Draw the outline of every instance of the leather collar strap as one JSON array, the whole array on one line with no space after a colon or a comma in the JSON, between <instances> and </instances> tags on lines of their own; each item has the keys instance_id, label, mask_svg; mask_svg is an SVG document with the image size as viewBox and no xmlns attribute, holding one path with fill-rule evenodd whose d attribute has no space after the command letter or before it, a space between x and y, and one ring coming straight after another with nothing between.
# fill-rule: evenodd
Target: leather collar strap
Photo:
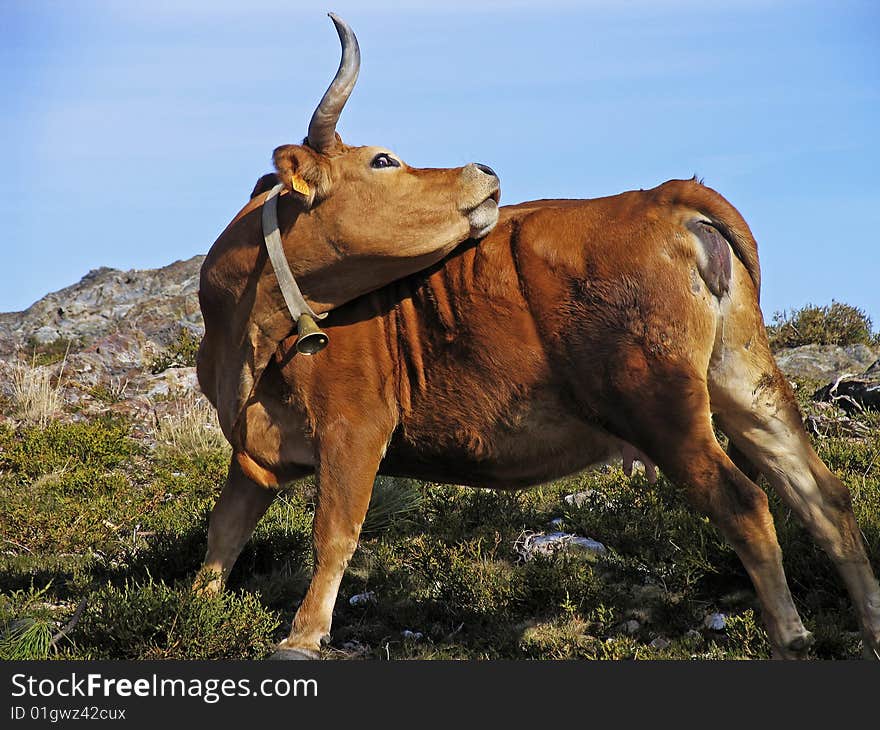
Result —
<instances>
[{"instance_id":1,"label":"leather collar strap","mask_svg":"<svg viewBox=\"0 0 880 730\"><path fill-rule=\"evenodd\" d=\"M316 319L322 319L327 316L326 312L322 314L316 314L305 300L295 280L284 252L278 225L277 208L278 194L284 189L284 184L278 184L269 191L263 205L262 214L262 224L265 243L273 269L287 307L296 324L302 314L307 314Z\"/></svg>"}]
</instances>

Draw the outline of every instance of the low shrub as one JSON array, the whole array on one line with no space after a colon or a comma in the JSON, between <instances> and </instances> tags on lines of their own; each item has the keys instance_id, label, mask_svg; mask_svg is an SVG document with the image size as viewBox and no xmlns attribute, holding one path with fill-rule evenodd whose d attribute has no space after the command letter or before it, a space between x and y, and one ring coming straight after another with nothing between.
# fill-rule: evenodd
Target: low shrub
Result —
<instances>
[{"instance_id":1,"label":"low shrub","mask_svg":"<svg viewBox=\"0 0 880 730\"><path fill-rule=\"evenodd\" d=\"M38 342L34 337L29 337L24 351L31 359L34 367L53 365L65 360L68 354L79 351L82 347L82 342L76 339L59 338L47 343Z\"/></svg>"},{"instance_id":2,"label":"low shrub","mask_svg":"<svg viewBox=\"0 0 880 730\"><path fill-rule=\"evenodd\" d=\"M799 309L782 312L776 312L773 316L773 323L767 327L771 347L775 350L812 344L841 346L857 344L875 345L880 343L880 334L873 334L871 318L862 309L833 300L830 306L807 305Z\"/></svg>"},{"instance_id":3,"label":"low shrub","mask_svg":"<svg viewBox=\"0 0 880 730\"><path fill-rule=\"evenodd\" d=\"M188 583L170 586L162 582L149 580L141 583L131 582L120 587L108 583L90 596L88 607L67 651L68 658L113 659L260 659L271 653L273 633L279 625L278 617L261 605L258 594L226 592L209 598L194 593Z\"/></svg>"},{"instance_id":4,"label":"low shrub","mask_svg":"<svg viewBox=\"0 0 880 730\"><path fill-rule=\"evenodd\" d=\"M169 345L156 355L149 364L150 373L158 374L170 368L187 367L195 366L201 339L188 328L182 327L177 336Z\"/></svg>"}]
</instances>

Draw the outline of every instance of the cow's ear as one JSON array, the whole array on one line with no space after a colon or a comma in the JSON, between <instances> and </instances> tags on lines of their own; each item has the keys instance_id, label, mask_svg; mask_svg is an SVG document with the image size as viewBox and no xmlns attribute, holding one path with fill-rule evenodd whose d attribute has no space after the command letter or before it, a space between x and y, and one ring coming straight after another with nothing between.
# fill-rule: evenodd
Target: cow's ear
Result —
<instances>
[{"instance_id":1,"label":"cow's ear","mask_svg":"<svg viewBox=\"0 0 880 730\"><path fill-rule=\"evenodd\" d=\"M317 200L324 198L329 193L330 185L329 166L323 156L304 146L292 145L285 145L274 149L273 160L280 180L290 192L305 202L306 206L310 206Z\"/></svg>"}]
</instances>

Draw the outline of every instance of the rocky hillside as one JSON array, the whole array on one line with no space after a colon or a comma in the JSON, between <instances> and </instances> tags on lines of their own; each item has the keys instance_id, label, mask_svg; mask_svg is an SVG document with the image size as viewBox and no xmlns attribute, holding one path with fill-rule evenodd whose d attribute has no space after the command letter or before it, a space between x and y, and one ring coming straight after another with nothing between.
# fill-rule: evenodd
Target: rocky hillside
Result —
<instances>
[{"instance_id":1,"label":"rocky hillside","mask_svg":"<svg viewBox=\"0 0 880 730\"><path fill-rule=\"evenodd\" d=\"M60 340L72 343L73 349L90 348L111 336L134 337L140 342L164 346L178 327L185 326L197 331L202 327L197 297L200 267L204 257L196 256L185 261L178 261L160 269L122 271L105 267L90 271L76 284L47 295L22 312L0 313L0 355L7 356L15 352L50 345Z\"/></svg>"},{"instance_id":2,"label":"rocky hillside","mask_svg":"<svg viewBox=\"0 0 880 730\"><path fill-rule=\"evenodd\" d=\"M26 364L51 369L61 382L63 399L76 416L121 410L132 416L156 417L156 396L168 396L174 389L194 394L198 390L193 367L163 367L163 365L186 365L168 358L169 347L182 340L196 344L202 335L203 325L197 295L202 255L155 270L118 270L105 267L88 272L78 283L44 297L22 312L0 313L0 378L4 396L13 396L14 370Z\"/></svg>"},{"instance_id":3,"label":"rocky hillside","mask_svg":"<svg viewBox=\"0 0 880 730\"><path fill-rule=\"evenodd\" d=\"M154 420L162 409L162 399L177 391L199 398L191 356L204 329L197 297L200 267L204 256L198 256L154 270L122 271L105 267L91 271L73 286L48 294L24 311L0 314L0 372L6 397L11 397L11 368L24 361L51 369L62 379L64 401L73 407L74 417L112 410ZM844 347L812 345L780 351L776 358L788 378L807 380L817 384L829 382L844 374L861 374L880 358L880 348L858 345Z\"/></svg>"}]
</instances>

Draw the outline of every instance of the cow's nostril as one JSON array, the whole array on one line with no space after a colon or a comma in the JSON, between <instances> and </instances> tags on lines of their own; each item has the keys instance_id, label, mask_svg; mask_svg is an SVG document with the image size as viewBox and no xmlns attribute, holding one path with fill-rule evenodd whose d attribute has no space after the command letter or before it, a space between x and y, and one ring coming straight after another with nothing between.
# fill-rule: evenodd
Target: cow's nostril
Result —
<instances>
[{"instance_id":1,"label":"cow's nostril","mask_svg":"<svg viewBox=\"0 0 880 730\"><path fill-rule=\"evenodd\" d=\"M478 163L474 163L476 167L486 174L497 178L497 175L494 170L490 167L486 165Z\"/></svg>"}]
</instances>

